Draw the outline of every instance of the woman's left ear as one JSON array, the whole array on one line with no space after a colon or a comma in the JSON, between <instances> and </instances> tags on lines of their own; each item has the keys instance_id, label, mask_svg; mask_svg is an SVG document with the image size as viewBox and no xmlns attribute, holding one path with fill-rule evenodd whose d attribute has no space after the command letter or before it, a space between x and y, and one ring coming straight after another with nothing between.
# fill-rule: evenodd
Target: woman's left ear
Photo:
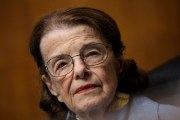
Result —
<instances>
[{"instance_id":1,"label":"woman's left ear","mask_svg":"<svg viewBox=\"0 0 180 120\"><path fill-rule=\"evenodd\" d=\"M122 58L118 58L117 61L117 68L118 74L122 72L123 66L123 62Z\"/></svg>"}]
</instances>

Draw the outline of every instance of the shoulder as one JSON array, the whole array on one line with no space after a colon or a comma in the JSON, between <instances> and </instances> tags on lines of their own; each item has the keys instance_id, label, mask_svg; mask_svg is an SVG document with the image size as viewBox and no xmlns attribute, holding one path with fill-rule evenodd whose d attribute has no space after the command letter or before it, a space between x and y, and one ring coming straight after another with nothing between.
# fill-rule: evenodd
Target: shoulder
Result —
<instances>
[{"instance_id":1,"label":"shoulder","mask_svg":"<svg viewBox=\"0 0 180 120\"><path fill-rule=\"evenodd\" d=\"M178 107L173 106L171 105L159 104L158 112L159 118L161 120L179 120L180 118L180 108Z\"/></svg>"},{"instance_id":2,"label":"shoulder","mask_svg":"<svg viewBox=\"0 0 180 120\"><path fill-rule=\"evenodd\" d=\"M130 103L129 104L129 119L127 120L146 120L144 119L149 120L158 120L158 116L157 112L158 108L158 103L144 96L136 96L132 98Z\"/></svg>"},{"instance_id":3,"label":"shoulder","mask_svg":"<svg viewBox=\"0 0 180 120\"><path fill-rule=\"evenodd\" d=\"M129 120L144 120L142 119L151 120L179 120L180 116L180 108L170 105L160 104L144 96L135 96L137 97L133 97L129 107L130 107L129 114L130 117Z\"/></svg>"},{"instance_id":4,"label":"shoulder","mask_svg":"<svg viewBox=\"0 0 180 120\"><path fill-rule=\"evenodd\" d=\"M146 107L149 106L150 107L159 105L158 104L158 103L145 96L135 96L131 98L131 100L130 104L137 107L141 107L139 108L146 106Z\"/></svg>"},{"instance_id":5,"label":"shoulder","mask_svg":"<svg viewBox=\"0 0 180 120\"><path fill-rule=\"evenodd\" d=\"M128 104L123 108L117 111L113 111L105 118L108 120L128 120L179 120L180 116L180 108L176 107L170 105L160 104L152 100L147 97L143 96L135 96L130 100L129 104Z\"/></svg>"}]
</instances>

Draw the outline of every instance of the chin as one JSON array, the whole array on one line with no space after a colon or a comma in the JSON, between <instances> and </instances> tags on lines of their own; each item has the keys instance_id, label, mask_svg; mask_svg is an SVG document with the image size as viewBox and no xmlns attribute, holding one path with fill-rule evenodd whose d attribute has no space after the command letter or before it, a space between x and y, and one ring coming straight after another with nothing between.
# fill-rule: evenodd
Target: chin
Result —
<instances>
[{"instance_id":1,"label":"chin","mask_svg":"<svg viewBox=\"0 0 180 120\"><path fill-rule=\"evenodd\" d=\"M80 102L78 106L76 106L76 112L88 112L100 110L105 109L108 105L109 101L107 104L108 99L107 101L103 99L99 99L99 100L96 98L86 101L82 101L81 104Z\"/></svg>"}]
</instances>

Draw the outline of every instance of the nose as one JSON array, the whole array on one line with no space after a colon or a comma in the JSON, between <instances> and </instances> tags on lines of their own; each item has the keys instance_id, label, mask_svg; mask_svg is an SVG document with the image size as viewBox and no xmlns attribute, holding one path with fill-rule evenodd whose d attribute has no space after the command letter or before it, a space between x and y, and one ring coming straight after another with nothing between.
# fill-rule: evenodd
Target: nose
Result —
<instances>
[{"instance_id":1,"label":"nose","mask_svg":"<svg viewBox=\"0 0 180 120\"><path fill-rule=\"evenodd\" d=\"M86 65L80 57L75 56L74 59L74 79L78 80L79 79L87 79L87 78L90 74L90 73Z\"/></svg>"}]
</instances>

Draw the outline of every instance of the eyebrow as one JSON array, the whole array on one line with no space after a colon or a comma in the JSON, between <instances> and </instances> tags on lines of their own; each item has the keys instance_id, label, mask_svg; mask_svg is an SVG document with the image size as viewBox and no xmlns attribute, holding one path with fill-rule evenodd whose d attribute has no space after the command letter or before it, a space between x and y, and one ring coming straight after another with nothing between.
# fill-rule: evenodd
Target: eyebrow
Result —
<instances>
[{"instance_id":1,"label":"eyebrow","mask_svg":"<svg viewBox=\"0 0 180 120\"><path fill-rule=\"evenodd\" d=\"M95 44L99 44L100 42L89 42L91 43L87 43L82 46L79 51L80 52L88 46L91 45ZM62 53L63 54L60 54L53 56L49 59L47 61L48 64L48 61L54 58L55 58L67 55L72 56L70 54L66 54ZM101 44L102 44L103 43L101 43Z\"/></svg>"},{"instance_id":2,"label":"eyebrow","mask_svg":"<svg viewBox=\"0 0 180 120\"><path fill-rule=\"evenodd\" d=\"M99 42L89 42L91 43L87 43L82 46L80 50L85 48L90 45L97 44L101 43Z\"/></svg>"}]
</instances>

